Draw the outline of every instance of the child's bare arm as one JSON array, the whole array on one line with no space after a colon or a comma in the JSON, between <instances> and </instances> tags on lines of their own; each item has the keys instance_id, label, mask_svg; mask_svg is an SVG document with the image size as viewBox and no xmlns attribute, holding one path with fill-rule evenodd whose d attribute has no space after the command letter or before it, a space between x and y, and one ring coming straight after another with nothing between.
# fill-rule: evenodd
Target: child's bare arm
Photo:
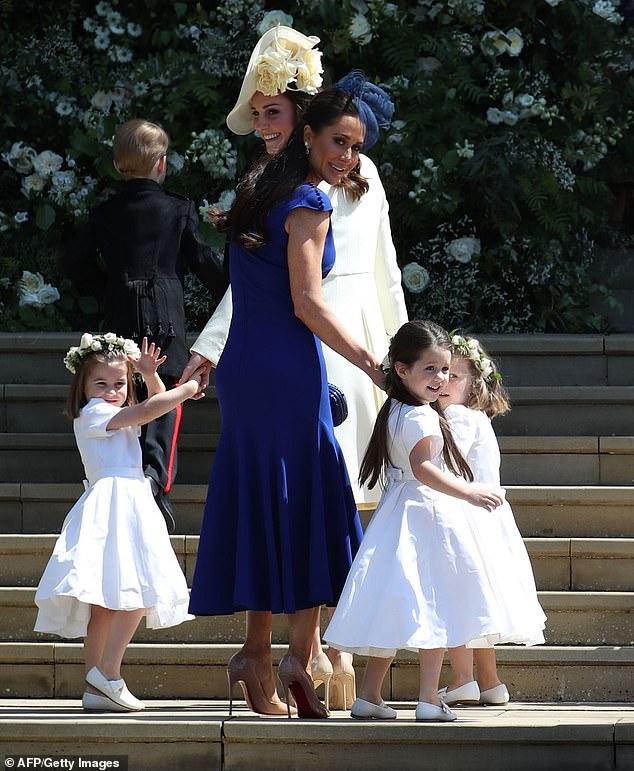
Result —
<instances>
[{"instance_id":1,"label":"child's bare arm","mask_svg":"<svg viewBox=\"0 0 634 771\"><path fill-rule=\"evenodd\" d=\"M409 456L410 464L413 473L417 480L437 491L467 501L473 505L491 510L500 505L503 501L502 497L496 490L483 485L470 483L463 479L443 471L432 463L431 456L433 437L426 437L415 445Z\"/></svg>"},{"instance_id":2,"label":"child's bare arm","mask_svg":"<svg viewBox=\"0 0 634 771\"><path fill-rule=\"evenodd\" d=\"M140 358L135 360L130 359L136 371L141 374L146 385L148 393L148 398L154 395L165 391L165 387L157 372L159 366L166 361L167 357L166 355L161 356L161 349L153 343L148 344L148 339L144 337L142 343Z\"/></svg>"},{"instance_id":3,"label":"child's bare arm","mask_svg":"<svg viewBox=\"0 0 634 771\"><path fill-rule=\"evenodd\" d=\"M162 391L151 396L139 404L123 408L109 421L107 429L112 430L137 425L143 425L150 422L173 409L188 398L192 398L198 391L202 374L198 371L191 376L190 380L172 389Z\"/></svg>"}]
</instances>

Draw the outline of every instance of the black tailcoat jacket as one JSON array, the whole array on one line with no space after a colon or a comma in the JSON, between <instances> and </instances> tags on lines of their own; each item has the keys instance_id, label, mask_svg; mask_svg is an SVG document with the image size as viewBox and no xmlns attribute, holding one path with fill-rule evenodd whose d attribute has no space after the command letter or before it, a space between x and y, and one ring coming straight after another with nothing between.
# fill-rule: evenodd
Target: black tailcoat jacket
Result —
<instances>
[{"instance_id":1,"label":"black tailcoat jacket","mask_svg":"<svg viewBox=\"0 0 634 771\"><path fill-rule=\"evenodd\" d=\"M105 330L139 341L145 336L159 346L169 359L161 366L160 374L179 377L188 360L184 302L184 276L187 268L192 270L218 302L228 286L228 279L216 254L203 240L199 230L197 211L194 202L178 195L164 191L159 184L149 179L134 179L124 183L121 191L91 211L87 225L66 245L64 261L72 279L89 273L94 275L96 253L101 252L106 269L104 299Z\"/></svg>"}]
</instances>

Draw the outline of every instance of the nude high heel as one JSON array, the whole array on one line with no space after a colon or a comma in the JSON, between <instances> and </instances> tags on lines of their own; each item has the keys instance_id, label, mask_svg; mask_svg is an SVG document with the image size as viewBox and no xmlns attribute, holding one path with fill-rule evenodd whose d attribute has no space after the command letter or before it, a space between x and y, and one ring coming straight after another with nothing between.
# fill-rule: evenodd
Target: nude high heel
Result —
<instances>
[{"instance_id":1,"label":"nude high heel","mask_svg":"<svg viewBox=\"0 0 634 771\"><path fill-rule=\"evenodd\" d=\"M320 652L311 659L311 674L315 690L322 684L324 685L324 700L326 709L329 709L329 698L330 682L333 675L333 667L329 659L324 652Z\"/></svg>"},{"instance_id":2,"label":"nude high heel","mask_svg":"<svg viewBox=\"0 0 634 771\"><path fill-rule=\"evenodd\" d=\"M352 664L352 654L340 651L332 663L333 674L331 682L330 708L334 710L350 710L356 698L356 682L355 671Z\"/></svg>"},{"instance_id":3,"label":"nude high heel","mask_svg":"<svg viewBox=\"0 0 634 771\"><path fill-rule=\"evenodd\" d=\"M284 704L281 700L273 701L266 696L256 672L255 661L239 651L230 660L226 671L229 685L229 714L232 714L233 687L236 682L240 683L247 705L253 712L264 715L275 715L280 716L288 713L290 717L291 706Z\"/></svg>"},{"instance_id":4,"label":"nude high heel","mask_svg":"<svg viewBox=\"0 0 634 771\"><path fill-rule=\"evenodd\" d=\"M297 658L287 653L281 660L278 666L278 676L284 688L287 705L289 705L289 692L293 695L297 708L297 713L300 718L322 719L329 717L329 711L319 700L315 691L313 682ZM288 711L288 717L291 718L290 705Z\"/></svg>"}]
</instances>

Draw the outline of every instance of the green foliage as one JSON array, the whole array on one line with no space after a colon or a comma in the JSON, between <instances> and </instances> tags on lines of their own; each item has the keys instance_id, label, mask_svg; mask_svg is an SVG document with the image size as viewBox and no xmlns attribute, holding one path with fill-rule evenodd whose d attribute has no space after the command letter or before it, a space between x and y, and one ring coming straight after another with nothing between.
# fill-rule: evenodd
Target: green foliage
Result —
<instances>
[{"instance_id":1,"label":"green foliage","mask_svg":"<svg viewBox=\"0 0 634 771\"><path fill-rule=\"evenodd\" d=\"M0 329L95 327L100 314L97 298L75 288L60 266L62 244L85 219L90 208L116 189L119 180L111 162L111 141L116 125L134 116L163 123L172 140L166 188L212 204L229 191L256 145L254 138L233 137L223 123L237 96L252 48L273 11L291 15L295 28L320 37L327 79L334 81L355 66L391 92L396 105L395 120L373 151L390 201L393 234L405 276L411 314L429 316L446 325L494 331L601 330L606 322L590 309L590 298L599 295L607 306L614 300L606 288L592 280L594 255L606 237L606 223L614 202L613 191L627 189L633 173L634 35L615 2L596 5L590 0L490 0L301 0L221 0L213 4L149 0L139 2L67 0L1 0L0 5L0 97L4 106L0 120ZM38 306L19 304L22 271L39 273L59 290L60 299ZM192 325L199 327L212 307L195 281L189 280L187 305ZM218 235L203 222L205 238L220 246Z\"/></svg>"}]
</instances>

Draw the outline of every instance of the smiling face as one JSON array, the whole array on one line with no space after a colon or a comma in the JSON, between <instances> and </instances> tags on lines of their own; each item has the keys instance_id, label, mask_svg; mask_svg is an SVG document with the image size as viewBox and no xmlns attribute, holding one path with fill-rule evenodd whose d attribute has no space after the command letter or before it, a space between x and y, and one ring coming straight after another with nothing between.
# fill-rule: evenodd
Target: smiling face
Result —
<instances>
[{"instance_id":1,"label":"smiling face","mask_svg":"<svg viewBox=\"0 0 634 771\"><path fill-rule=\"evenodd\" d=\"M439 399L439 403L444 408L452 404L466 405L473 383L473 377L470 361L463 357L453 355L451 362L449 379Z\"/></svg>"},{"instance_id":2,"label":"smiling face","mask_svg":"<svg viewBox=\"0 0 634 771\"><path fill-rule=\"evenodd\" d=\"M323 180L332 185L340 184L341 180L357 166L364 139L364 131L360 119L350 115L343 115L335 122L330 125L324 126L317 134L310 126L306 126L304 132L304 140L309 150L309 162L310 170L308 180L317 184Z\"/></svg>"},{"instance_id":3,"label":"smiling face","mask_svg":"<svg viewBox=\"0 0 634 771\"><path fill-rule=\"evenodd\" d=\"M447 349L431 346L425 350L419 358L409 365L396 361L393 366L397 374L409 392L422 403L434 402L445 389L448 382L451 359L451 352Z\"/></svg>"},{"instance_id":4,"label":"smiling face","mask_svg":"<svg viewBox=\"0 0 634 771\"><path fill-rule=\"evenodd\" d=\"M96 361L92 364L84 382L84 394L86 401L95 398L100 398L111 404L121 407L126 403L128 395L128 363L122 359L115 359L106 361Z\"/></svg>"},{"instance_id":5,"label":"smiling face","mask_svg":"<svg viewBox=\"0 0 634 771\"><path fill-rule=\"evenodd\" d=\"M253 126L265 143L266 152L270 155L274 155L282 149L287 143L298 122L297 108L292 100L282 94L274 96L266 96L257 90L250 100Z\"/></svg>"}]
</instances>

